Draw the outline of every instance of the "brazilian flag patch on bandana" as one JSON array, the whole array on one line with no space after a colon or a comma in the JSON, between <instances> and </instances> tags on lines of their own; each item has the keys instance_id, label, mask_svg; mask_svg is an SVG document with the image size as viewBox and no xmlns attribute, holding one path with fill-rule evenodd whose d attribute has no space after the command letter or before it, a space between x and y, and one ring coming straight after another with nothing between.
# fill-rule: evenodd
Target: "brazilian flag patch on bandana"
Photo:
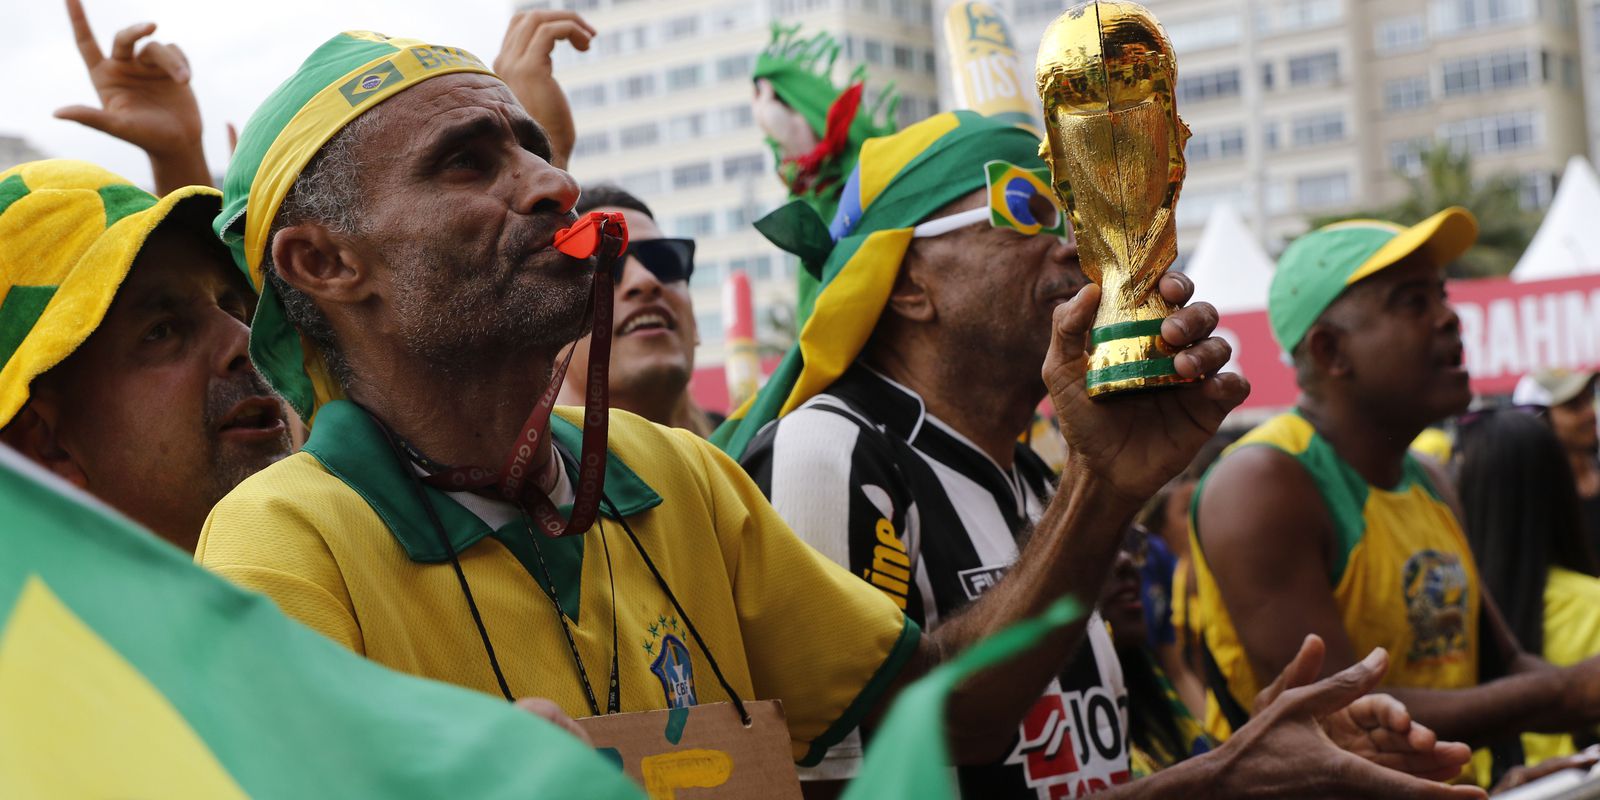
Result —
<instances>
[{"instance_id":1,"label":"brazilian flag patch on bandana","mask_svg":"<svg viewBox=\"0 0 1600 800\"><path fill-rule=\"evenodd\" d=\"M993 227L1009 228L1028 235L1047 234L1066 237L1066 216L1062 214L1049 186L1050 177L1049 168L1029 169L1003 160L991 160L985 166Z\"/></svg>"}]
</instances>

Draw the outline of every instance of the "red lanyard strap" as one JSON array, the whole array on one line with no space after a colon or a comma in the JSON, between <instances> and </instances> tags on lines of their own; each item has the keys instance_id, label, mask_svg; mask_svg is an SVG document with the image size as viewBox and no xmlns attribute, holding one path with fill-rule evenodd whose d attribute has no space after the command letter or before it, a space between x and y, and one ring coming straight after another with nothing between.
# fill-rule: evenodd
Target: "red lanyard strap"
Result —
<instances>
[{"instance_id":1,"label":"red lanyard strap","mask_svg":"<svg viewBox=\"0 0 1600 800\"><path fill-rule=\"evenodd\" d=\"M558 509L541 487L550 481L560 462L553 458L534 470L533 480L529 480L530 463L546 443L552 411L574 351L570 350L551 375L549 384L537 401L499 472L472 466L439 468L423 479L428 485L451 491L478 491L518 505L531 515L535 528L552 537L584 533L594 524L603 494L608 430L608 383L613 311L612 266L627 250L628 235L625 220L620 212L592 212L572 226L557 233L553 246L575 259L597 256L591 293L589 364L579 472L571 518L563 521Z\"/></svg>"}]
</instances>

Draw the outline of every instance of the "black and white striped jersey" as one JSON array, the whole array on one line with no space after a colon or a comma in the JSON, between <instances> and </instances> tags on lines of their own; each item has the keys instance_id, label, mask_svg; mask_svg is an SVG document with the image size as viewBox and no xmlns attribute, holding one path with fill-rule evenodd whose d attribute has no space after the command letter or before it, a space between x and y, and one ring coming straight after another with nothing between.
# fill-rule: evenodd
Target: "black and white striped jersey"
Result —
<instances>
[{"instance_id":1,"label":"black and white striped jersey","mask_svg":"<svg viewBox=\"0 0 1600 800\"><path fill-rule=\"evenodd\" d=\"M1054 488L1050 471L1032 451L1019 444L1013 466L1005 470L959 433L929 414L917 393L858 363L829 389L760 432L747 451L743 464L797 534L825 555L883 591L927 631L996 584L1018 556L1020 539L1040 516ZM1107 632L1097 617L1089 627L1088 643L1025 719L1009 757L1003 763L958 769L965 798L1071 798L1129 780L1126 699L1120 668ZM802 776L811 779L840 779L854 776L861 753L861 738L854 733Z\"/></svg>"}]
</instances>

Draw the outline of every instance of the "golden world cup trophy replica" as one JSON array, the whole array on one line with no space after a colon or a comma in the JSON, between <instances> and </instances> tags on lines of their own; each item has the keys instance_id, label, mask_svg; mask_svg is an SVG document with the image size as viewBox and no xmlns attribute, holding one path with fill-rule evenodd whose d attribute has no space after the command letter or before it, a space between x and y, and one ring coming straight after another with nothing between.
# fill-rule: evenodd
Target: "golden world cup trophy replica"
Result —
<instances>
[{"instance_id":1,"label":"golden world cup trophy replica","mask_svg":"<svg viewBox=\"0 0 1600 800\"><path fill-rule=\"evenodd\" d=\"M1177 115L1174 95L1176 68L1172 47L1156 18L1143 6L1124 0L1093 0L1065 11L1045 31L1035 70L1048 134L1041 150L1051 169L1053 186L1070 217L1085 275L1102 287L1102 297L1092 333L1087 393L1094 396L1185 382L1173 368L1174 350L1161 341L1160 325L1174 308L1160 296L1156 284L1177 255L1174 210L1185 173L1183 149L1190 132Z\"/></svg>"}]
</instances>

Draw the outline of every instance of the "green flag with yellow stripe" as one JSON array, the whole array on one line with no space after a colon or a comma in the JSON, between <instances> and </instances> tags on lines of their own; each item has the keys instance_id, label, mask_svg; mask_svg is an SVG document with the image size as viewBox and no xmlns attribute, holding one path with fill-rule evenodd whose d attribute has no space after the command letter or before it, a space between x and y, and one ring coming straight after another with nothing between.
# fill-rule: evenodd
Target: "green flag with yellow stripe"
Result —
<instances>
[{"instance_id":1,"label":"green flag with yellow stripe","mask_svg":"<svg viewBox=\"0 0 1600 800\"><path fill-rule=\"evenodd\" d=\"M0 451L0 663L0 798L640 798L639 790L602 757L546 721L485 695L396 673L353 654L284 616L267 598L245 592L193 565L184 554L25 463L13 450Z\"/></svg>"}]
</instances>

